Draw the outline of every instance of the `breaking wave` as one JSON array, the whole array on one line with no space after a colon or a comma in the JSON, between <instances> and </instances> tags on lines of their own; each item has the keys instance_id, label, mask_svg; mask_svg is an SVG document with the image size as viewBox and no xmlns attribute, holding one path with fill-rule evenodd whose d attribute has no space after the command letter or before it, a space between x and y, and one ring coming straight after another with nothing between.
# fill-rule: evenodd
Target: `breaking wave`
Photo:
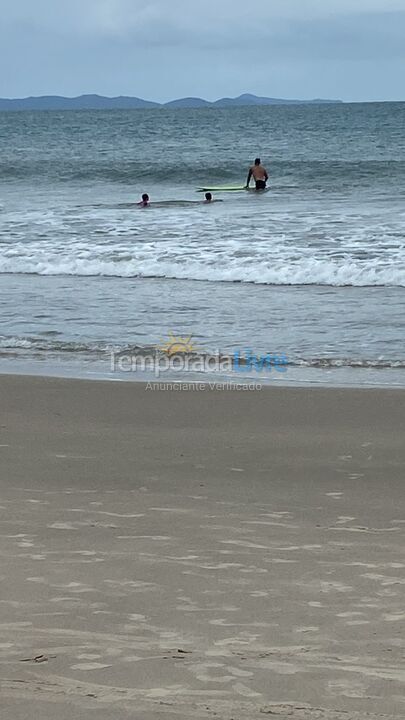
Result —
<instances>
[{"instance_id":1,"label":"breaking wave","mask_svg":"<svg viewBox=\"0 0 405 720\"><path fill-rule=\"evenodd\" d=\"M90 257L81 257L60 253L25 256L0 254L0 273L15 274L32 274L48 276L98 276L130 278L160 278L214 282L232 282L288 286L297 285L352 286L362 287L370 286L405 287L405 256L391 259L389 263L381 258L376 258L361 260L352 258L320 259L302 257L296 260L281 257L277 260L267 261L261 257L228 257L225 263L215 262L210 254L198 260L193 260L180 254L176 257L171 253L170 259L160 256L138 258L136 254L132 257L110 254L108 259L101 254L98 258L93 251Z\"/></svg>"},{"instance_id":2,"label":"breaking wave","mask_svg":"<svg viewBox=\"0 0 405 720\"><path fill-rule=\"evenodd\" d=\"M0 357L15 354L28 353L29 355L66 354L97 357L110 357L113 352L116 362L120 357L129 358L149 358L155 356L157 349L155 345L136 345L124 343L119 345L101 341L93 342L62 341L35 337L0 336ZM341 357L329 356L304 358L292 355L291 357L284 357L283 365L287 367L294 367L328 369L348 368L359 369L405 369L405 358L388 358L382 357L367 359L362 359L358 357ZM190 360L189 369L193 371L193 359L198 365L198 370L201 371L201 365L198 361L204 358L206 367L212 369L221 366L221 362L227 362L229 366L234 364L233 356L228 354L211 356L209 352L194 353L188 353ZM258 365L266 371L265 352L257 360L250 363L254 371L259 370ZM238 366L249 370L249 360L238 354Z\"/></svg>"}]
</instances>

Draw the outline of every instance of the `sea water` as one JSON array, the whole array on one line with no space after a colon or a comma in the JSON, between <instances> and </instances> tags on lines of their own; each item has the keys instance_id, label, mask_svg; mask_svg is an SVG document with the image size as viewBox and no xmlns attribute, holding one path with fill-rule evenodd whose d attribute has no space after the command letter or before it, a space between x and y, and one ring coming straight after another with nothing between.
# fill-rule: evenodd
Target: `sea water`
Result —
<instances>
[{"instance_id":1,"label":"sea water","mask_svg":"<svg viewBox=\"0 0 405 720\"><path fill-rule=\"evenodd\" d=\"M405 385L405 103L377 104L112 111L26 112L0 113L0 370L11 372L33 372L140 379L140 372L112 372L111 356L146 356L176 337L190 340L185 350L214 358L285 356L287 366L280 368L246 362L238 375L272 382ZM255 157L260 156L270 175L270 193L217 193L218 204L204 205L197 186L242 184ZM152 207L141 209L136 205L142 192L149 192ZM193 379L205 373L188 373Z\"/></svg>"}]
</instances>

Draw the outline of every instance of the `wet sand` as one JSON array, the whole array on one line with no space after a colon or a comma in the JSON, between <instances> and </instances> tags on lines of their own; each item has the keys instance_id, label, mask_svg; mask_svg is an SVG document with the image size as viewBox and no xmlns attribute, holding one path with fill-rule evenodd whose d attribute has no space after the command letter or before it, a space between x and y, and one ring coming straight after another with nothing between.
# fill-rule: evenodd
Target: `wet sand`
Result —
<instances>
[{"instance_id":1,"label":"wet sand","mask_svg":"<svg viewBox=\"0 0 405 720\"><path fill-rule=\"evenodd\" d=\"M172 718L217 718L221 720L258 720L267 716L327 720L378 720L405 717L404 668L405 392L396 390L331 390L276 388L253 392L150 392L141 384L1 376L0 493L1 548L0 589L0 708L2 720L22 720L37 716L44 720L112 720Z\"/></svg>"}]
</instances>

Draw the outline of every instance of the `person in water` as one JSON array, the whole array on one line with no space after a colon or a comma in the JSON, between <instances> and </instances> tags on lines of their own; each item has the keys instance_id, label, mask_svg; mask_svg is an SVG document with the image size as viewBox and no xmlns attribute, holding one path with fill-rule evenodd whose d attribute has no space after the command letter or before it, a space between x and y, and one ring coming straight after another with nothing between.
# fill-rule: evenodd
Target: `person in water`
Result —
<instances>
[{"instance_id":1,"label":"person in water","mask_svg":"<svg viewBox=\"0 0 405 720\"><path fill-rule=\"evenodd\" d=\"M139 206L144 207L148 207L150 204L150 199L148 194L147 193L143 193L141 201L138 204Z\"/></svg>"},{"instance_id":2,"label":"person in water","mask_svg":"<svg viewBox=\"0 0 405 720\"><path fill-rule=\"evenodd\" d=\"M206 192L205 195L205 199L203 202L203 204L210 204L214 203L223 202L223 200L221 199L214 199L211 192Z\"/></svg>"},{"instance_id":3,"label":"person in water","mask_svg":"<svg viewBox=\"0 0 405 720\"><path fill-rule=\"evenodd\" d=\"M254 178L256 186L256 190L265 190L268 178L268 174L265 168L261 163L260 158L256 158L253 166L250 166L247 179L246 188L249 188L250 182L253 175L253 179Z\"/></svg>"}]
</instances>

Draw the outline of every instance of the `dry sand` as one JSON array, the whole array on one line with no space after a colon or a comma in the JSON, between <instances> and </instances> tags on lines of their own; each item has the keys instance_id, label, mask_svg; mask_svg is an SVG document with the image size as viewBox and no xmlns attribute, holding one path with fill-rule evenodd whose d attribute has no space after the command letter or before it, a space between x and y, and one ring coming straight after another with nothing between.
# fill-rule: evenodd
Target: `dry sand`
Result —
<instances>
[{"instance_id":1,"label":"dry sand","mask_svg":"<svg viewBox=\"0 0 405 720\"><path fill-rule=\"evenodd\" d=\"M256 720L268 717L308 718L322 720L405 718L404 484L405 438L405 392L387 390L328 390L280 388L255 392L148 392L144 385L1 376L1 417L0 720L128 720L184 719Z\"/></svg>"}]
</instances>

